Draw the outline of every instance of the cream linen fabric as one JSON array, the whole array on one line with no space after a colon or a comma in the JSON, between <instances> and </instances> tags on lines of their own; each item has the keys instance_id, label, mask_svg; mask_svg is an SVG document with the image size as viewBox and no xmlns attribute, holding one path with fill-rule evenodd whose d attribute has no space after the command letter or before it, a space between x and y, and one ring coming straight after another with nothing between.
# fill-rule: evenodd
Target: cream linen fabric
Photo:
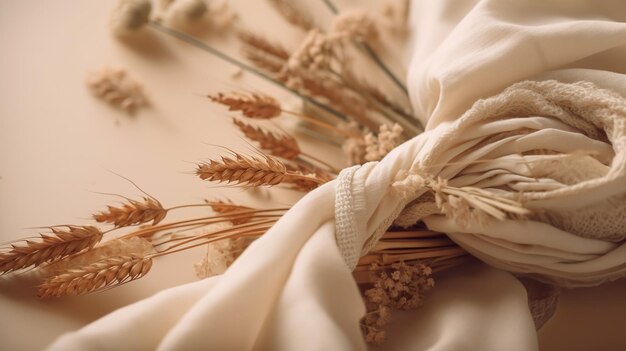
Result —
<instances>
[{"instance_id":1,"label":"cream linen fabric","mask_svg":"<svg viewBox=\"0 0 626 351\"><path fill-rule=\"evenodd\" d=\"M626 16L626 3L619 1L448 1L422 1L414 3L415 46L408 80L415 109L429 131L397 148L378 164L368 164L342 176L358 206L357 217L341 219L363 224L363 229L348 239L356 250L372 243L371 237L382 231L410 199L394 189L398 174L427 161L438 164L428 156L455 123L476 100L498 93L513 83L529 78L568 81L588 80L626 95L626 76L604 71L624 72L626 59L626 25L619 16ZM335 182L328 183L304 197L265 235L250 246L224 275L170 289L121 309L73 333L66 334L49 347L53 350L105 350L134 349L184 350L199 349L232 350L336 350L365 349L357 322L365 311L361 297L344 260L354 254L343 246L341 252L335 239ZM532 350L537 348L534 326L527 307L524 287L509 274L480 264L443 273L424 307L400 317L390 331L386 349L473 350ZM610 271L610 277L619 276L626 256L617 250L619 244L575 235L536 220L527 231L512 232L509 221L492 223L485 228L461 227L453 220L437 214L424 219L429 226L452 233L453 238L483 259L508 270L534 271L548 266L548 276L589 283L597 272ZM600 141L584 135L570 125L541 115L534 117L535 143L545 139L574 144L597 151L607 168L614 153L606 140ZM512 243L516 240L536 240L519 246L527 259L521 269L511 269L521 260L512 263L490 248L489 235ZM492 158L518 153L520 135L494 142ZM533 115L503 116L505 132L529 123ZM582 262L585 278L570 275L562 265L567 259ZM480 168L473 177L457 178L455 186L480 184ZM517 87L523 91L563 85L550 81L546 85ZM511 184L510 174L523 173L513 166L505 184ZM545 239L553 243L551 250L544 250ZM548 259L547 266L540 260L542 251ZM449 178L461 172L448 169ZM455 151L445 147L444 153Z\"/></svg>"}]
</instances>

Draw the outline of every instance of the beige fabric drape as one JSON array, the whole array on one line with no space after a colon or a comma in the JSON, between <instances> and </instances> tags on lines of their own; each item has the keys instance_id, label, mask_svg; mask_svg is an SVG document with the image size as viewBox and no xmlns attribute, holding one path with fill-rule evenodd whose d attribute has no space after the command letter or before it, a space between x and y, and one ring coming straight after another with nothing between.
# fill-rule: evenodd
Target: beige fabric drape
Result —
<instances>
[{"instance_id":1,"label":"beige fabric drape","mask_svg":"<svg viewBox=\"0 0 626 351\"><path fill-rule=\"evenodd\" d=\"M428 125L428 132L398 147L379 164L368 164L342 179L362 206L355 219L366 226L353 241L363 245L393 219L408 200L393 188L398 174L420 164L441 165L454 157L454 146L440 147L449 132L478 99L497 94L515 82L526 79L588 80L626 95L626 77L617 73L626 71L626 25L619 16L626 16L626 3L619 1L466 1L451 0L414 2L415 45L408 81L417 116ZM357 323L364 312L363 302L335 240L335 182L328 183L303 198L263 237L251 245L224 275L167 290L117 311L73 333L66 334L49 347L53 350L117 349L314 350L365 349ZM444 273L424 307L398 318L389 333L388 349L456 350L461 349L501 350L531 350L537 348L534 326L528 311L524 287L509 273L480 264ZM622 273L623 256L606 254L619 247L619 243L576 235L537 220L521 231L509 222L490 221L488 227L461 226L448 217L433 215L424 219L430 227L452 233L452 237L480 257L504 269L537 272L568 280L591 282L597 272L607 272L611 279ZM484 137L534 124L536 134L516 135L486 144L488 158L518 154L524 137L532 143L560 140L566 153L576 145L595 150L602 165L614 167L610 160L616 153L610 148L610 140L597 140L552 115L500 115L501 123L486 130L477 125L460 133L469 144L484 142ZM463 170L440 166L433 176L449 176L456 186L471 185L489 188L479 174L490 171L466 166ZM539 97L551 95L545 88L567 89L560 83L553 82L517 88L522 91L535 91ZM523 177L524 170L512 163L504 179L495 177L489 181L512 185L512 176ZM584 277L567 275L568 269L558 266L569 260L583 262ZM490 247L497 246L511 251L517 244L522 258L501 255ZM540 189L546 193L565 185L547 181ZM610 188L620 191L618 179ZM551 104L566 106L552 97ZM533 183L527 179L520 186Z\"/></svg>"}]
</instances>

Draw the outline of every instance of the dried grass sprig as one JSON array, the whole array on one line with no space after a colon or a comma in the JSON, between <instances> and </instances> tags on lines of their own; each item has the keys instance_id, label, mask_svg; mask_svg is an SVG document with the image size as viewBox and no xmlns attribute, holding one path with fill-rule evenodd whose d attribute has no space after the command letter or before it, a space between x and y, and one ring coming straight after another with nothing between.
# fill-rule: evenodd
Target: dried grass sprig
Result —
<instances>
[{"instance_id":1,"label":"dried grass sprig","mask_svg":"<svg viewBox=\"0 0 626 351\"><path fill-rule=\"evenodd\" d=\"M80 226L66 225L68 226L50 227L52 233L48 234L41 234L39 240L25 240L25 244L11 244L2 248L5 252L0 252L0 273L6 273L33 266L36 267L44 263L60 260L71 255L93 247L102 239L104 233L94 226ZM58 229L62 227L68 228L64 230Z\"/></svg>"},{"instance_id":2,"label":"dried grass sprig","mask_svg":"<svg viewBox=\"0 0 626 351\"><path fill-rule=\"evenodd\" d=\"M445 180L438 179L430 182L430 187L435 194L435 198L437 205L443 213L450 216L463 225L472 220L483 221L490 217L499 220L503 220L509 217L522 217L530 215L532 212L517 201L504 198L482 189L474 187L460 187L460 188L449 186Z\"/></svg>"},{"instance_id":3,"label":"dried grass sprig","mask_svg":"<svg viewBox=\"0 0 626 351\"><path fill-rule=\"evenodd\" d=\"M127 282L138 279L146 275L152 267L152 259L148 257L144 257L133 255L121 255L123 256L110 257L78 268L72 269L66 272L46 280L39 286L38 296L41 298L70 296L74 296L96 291L109 287L120 285Z\"/></svg>"},{"instance_id":4,"label":"dried grass sprig","mask_svg":"<svg viewBox=\"0 0 626 351\"><path fill-rule=\"evenodd\" d=\"M127 199L128 203L124 203L119 207L111 206L107 206L107 210L93 215L94 220L100 223L108 223L113 224L116 228L146 223L152 221L152 224L155 225L162 221L166 216L168 211L163 207L159 201L151 197L143 197L143 202L131 199Z\"/></svg>"},{"instance_id":5,"label":"dried grass sprig","mask_svg":"<svg viewBox=\"0 0 626 351\"><path fill-rule=\"evenodd\" d=\"M212 101L229 107L229 111L241 111L245 116L250 118L267 119L278 117L281 113L280 103L271 96L257 93L246 94L242 93L235 93L227 94L219 93L216 95L208 95L207 97Z\"/></svg>"}]
</instances>

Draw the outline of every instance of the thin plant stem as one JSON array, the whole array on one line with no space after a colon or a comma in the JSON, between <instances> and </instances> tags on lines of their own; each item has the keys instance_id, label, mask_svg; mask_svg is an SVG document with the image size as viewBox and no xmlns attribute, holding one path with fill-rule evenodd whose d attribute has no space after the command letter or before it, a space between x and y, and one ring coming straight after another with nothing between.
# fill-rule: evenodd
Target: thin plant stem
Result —
<instances>
[{"instance_id":1,"label":"thin plant stem","mask_svg":"<svg viewBox=\"0 0 626 351\"><path fill-rule=\"evenodd\" d=\"M301 155L314 161L326 167L332 172L336 174L339 173L339 170L335 167L328 163L308 153L300 151Z\"/></svg>"},{"instance_id":2,"label":"thin plant stem","mask_svg":"<svg viewBox=\"0 0 626 351\"><path fill-rule=\"evenodd\" d=\"M355 41L355 45L365 51L366 54L373 60L376 65L380 67L383 71L404 94L407 94L407 89L405 85L398 79L384 63L372 48L366 43L356 43ZM337 15L340 11L338 9L331 0L323 0L326 6L333 14Z\"/></svg>"},{"instance_id":3,"label":"thin plant stem","mask_svg":"<svg viewBox=\"0 0 626 351\"><path fill-rule=\"evenodd\" d=\"M270 220L266 220L257 222L243 224L203 234L196 236L173 245L159 252L159 254L162 254L176 248L187 244L200 239L206 238L220 234L225 233L231 232L236 233L241 233L236 230L245 229L255 229L259 230L258 226L268 224L272 224L272 225L276 222L275 218ZM266 229L265 230L269 229L269 227Z\"/></svg>"},{"instance_id":4,"label":"thin plant stem","mask_svg":"<svg viewBox=\"0 0 626 351\"><path fill-rule=\"evenodd\" d=\"M323 128L330 130L347 138L356 136L350 133L340 129L328 123L324 122L312 117L305 115L301 113L285 110L283 108L282 112L299 118Z\"/></svg>"},{"instance_id":5,"label":"thin plant stem","mask_svg":"<svg viewBox=\"0 0 626 351\"><path fill-rule=\"evenodd\" d=\"M228 213L180 221L152 226L134 231L123 236L120 238L127 238L137 236L141 236L150 233L171 229L180 228L188 226L197 225L203 223L208 224L212 224L229 221L236 215L255 215L261 213L268 213L289 210L286 208L282 208L278 209L273 209L259 210L253 209L249 210L235 211Z\"/></svg>"},{"instance_id":6,"label":"thin plant stem","mask_svg":"<svg viewBox=\"0 0 626 351\"><path fill-rule=\"evenodd\" d=\"M180 31L168 27L163 25L157 21L148 22L150 27L162 33L169 35L207 52L225 61L251 73L276 85L328 112L343 120L347 120L346 116L329 106L320 102L314 98L301 94L297 91L286 86L282 83L259 71L253 67L222 52L212 47L192 36Z\"/></svg>"}]
</instances>

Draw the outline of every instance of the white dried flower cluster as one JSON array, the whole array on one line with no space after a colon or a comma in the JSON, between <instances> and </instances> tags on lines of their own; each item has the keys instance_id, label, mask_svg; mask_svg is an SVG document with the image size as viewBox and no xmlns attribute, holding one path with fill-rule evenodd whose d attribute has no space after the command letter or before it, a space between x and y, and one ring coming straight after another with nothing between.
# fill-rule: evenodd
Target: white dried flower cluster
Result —
<instances>
[{"instance_id":1,"label":"white dried flower cluster","mask_svg":"<svg viewBox=\"0 0 626 351\"><path fill-rule=\"evenodd\" d=\"M402 139L403 128L396 123L391 127L385 124L380 126L379 134L376 137L373 133L369 133L364 137L365 145L365 161L376 161L380 160L392 150L399 145Z\"/></svg>"},{"instance_id":2,"label":"white dried flower cluster","mask_svg":"<svg viewBox=\"0 0 626 351\"><path fill-rule=\"evenodd\" d=\"M372 43L377 41L379 37L378 25L376 19L365 11L359 10L354 10L350 11L347 11L337 16L331 26L331 34L342 39L349 39L364 42Z\"/></svg>"},{"instance_id":3,"label":"white dried flower cluster","mask_svg":"<svg viewBox=\"0 0 626 351\"><path fill-rule=\"evenodd\" d=\"M125 70L117 68L107 68L109 67L90 72L87 77L86 82L92 93L96 96L103 99L113 106L121 108L132 114L139 108L148 106L148 101L144 93L141 85L127 75Z\"/></svg>"},{"instance_id":4,"label":"white dried flower cluster","mask_svg":"<svg viewBox=\"0 0 626 351\"><path fill-rule=\"evenodd\" d=\"M329 66L332 55L332 44L324 34L317 29L312 29L297 50L291 55L287 64L289 69L293 71L306 70L311 70L313 71L327 68Z\"/></svg>"},{"instance_id":5,"label":"white dried flower cluster","mask_svg":"<svg viewBox=\"0 0 626 351\"><path fill-rule=\"evenodd\" d=\"M138 30L146 24L148 23L152 7L150 0L119 0L111 14L110 21L111 29L116 36L125 36Z\"/></svg>"}]
</instances>

